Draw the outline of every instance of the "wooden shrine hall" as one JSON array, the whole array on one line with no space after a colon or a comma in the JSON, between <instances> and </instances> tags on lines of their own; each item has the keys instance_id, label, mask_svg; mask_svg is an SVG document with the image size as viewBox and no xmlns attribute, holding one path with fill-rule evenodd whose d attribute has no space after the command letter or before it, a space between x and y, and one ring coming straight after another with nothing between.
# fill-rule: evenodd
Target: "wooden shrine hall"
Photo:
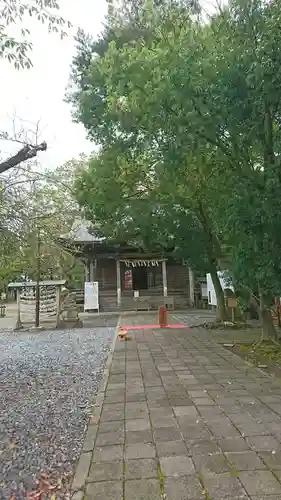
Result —
<instances>
[{"instance_id":1,"label":"wooden shrine hall","mask_svg":"<svg viewBox=\"0 0 281 500\"><path fill-rule=\"evenodd\" d=\"M105 238L101 238L90 233L86 223L80 221L76 221L70 233L61 237L59 241L64 248L84 263L85 267L85 281L98 282L99 286L99 301L100 311L137 310L146 310L157 309L161 304L170 309L183 309L190 305L190 275L192 274L187 266L173 256L173 252L159 252L149 253L134 245L108 242Z\"/></svg>"}]
</instances>

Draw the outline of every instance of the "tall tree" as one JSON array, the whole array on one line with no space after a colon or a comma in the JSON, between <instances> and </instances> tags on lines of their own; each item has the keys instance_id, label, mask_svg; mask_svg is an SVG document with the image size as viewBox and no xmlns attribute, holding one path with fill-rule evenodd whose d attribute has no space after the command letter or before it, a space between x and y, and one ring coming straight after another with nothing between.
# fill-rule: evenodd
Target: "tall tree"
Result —
<instances>
[{"instance_id":1,"label":"tall tree","mask_svg":"<svg viewBox=\"0 0 281 500\"><path fill-rule=\"evenodd\" d=\"M0 58L6 58L18 68L23 67L30 68L32 64L29 54L32 48L32 43L29 30L24 23L27 15L34 18L39 22L46 25L49 31L59 33L62 37L66 35L65 28L70 27L70 23L62 18L59 14L59 2L56 0L33 0L26 2L19 0L0 0L1 21L0 30ZM12 34L11 28L18 23L20 26L20 34L17 39Z\"/></svg>"},{"instance_id":2,"label":"tall tree","mask_svg":"<svg viewBox=\"0 0 281 500\"><path fill-rule=\"evenodd\" d=\"M163 165L153 165L148 155L136 158L130 163L128 159L114 148L106 150L101 150L96 156L91 158L76 178L76 196L88 220L92 222L96 230L109 239L132 242L149 251L155 250L165 252L173 250L178 257L186 260L198 270L202 272L206 269L208 259L206 249L208 245L199 220L195 218L193 211L188 204L192 202L187 197L183 187L180 194L165 176Z\"/></svg>"},{"instance_id":3,"label":"tall tree","mask_svg":"<svg viewBox=\"0 0 281 500\"><path fill-rule=\"evenodd\" d=\"M245 3L232 2L207 23L194 21L193 16L179 16L179 12L172 4L164 16L159 16L157 9L145 8L138 14L158 33L156 37L138 39L120 46L112 42L103 55L92 60L83 75L83 84L73 96L77 118L85 124L90 136L108 148L121 143L123 148L129 150L132 159L136 153L148 151L149 157L163 166L162 174L169 182L181 206L185 206L181 196L182 192L193 214L200 223L210 244L210 269L215 285L222 250L227 244L230 268L235 281L260 295L261 317L268 334L275 334L268 310L274 294L280 294L281 282L279 261L280 249L279 205L280 165L280 57L278 49L280 0L265 3L259 0ZM143 165L131 162L131 169L142 172ZM128 185L132 185L130 172L125 178ZM221 288L217 282L217 292L222 302Z\"/></svg>"},{"instance_id":4,"label":"tall tree","mask_svg":"<svg viewBox=\"0 0 281 500\"><path fill-rule=\"evenodd\" d=\"M201 152L195 162L195 156L190 153L184 145L184 116L175 109L169 110L169 93L172 92L171 99L174 103L174 93L173 78L169 83L169 72L174 72L174 64L173 55L169 56L166 35L171 34L170 42L176 41L175 51L178 47L178 39L182 29L190 33L195 30L190 10L184 9L175 2L167 2L164 9L155 9L151 11L144 8L137 19L138 25L148 26L151 36L141 36L132 44L121 44L117 42L98 58L91 62L86 71L80 66L78 89L72 96L76 109L78 119L84 123L91 137L105 145L122 143L123 150L129 148L132 154L131 168L135 173L127 178L128 186L133 190L132 180L136 177L136 171L141 177L143 168L133 159L136 151L148 152L151 164L158 164L157 175L166 179L166 183L172 183L173 198L165 208L166 213L169 206L171 220L174 215L174 206L179 206L183 199L182 192L186 191L187 198L184 205L183 216L187 204L188 212L192 211L194 220L200 225L200 231L204 233L205 247L208 251L209 266L213 277L218 299L220 318L226 319L223 291L217 276L221 254L221 246L213 230L203 194L202 172L196 171L195 164L203 166ZM160 65L157 71L157 51L159 51ZM201 190L195 184L200 176ZM192 162L191 169L187 169L187 162ZM161 83L161 71L165 75ZM143 67L138 71L137 64Z\"/></svg>"},{"instance_id":5,"label":"tall tree","mask_svg":"<svg viewBox=\"0 0 281 500\"><path fill-rule=\"evenodd\" d=\"M32 48L32 43L29 29L23 23L27 16L34 18L39 22L46 25L49 32L59 33L62 38L66 35L65 28L69 28L71 24L59 15L59 3L55 0L33 0L26 2L19 0L0 0L1 21L0 28L0 59L6 59L13 64L17 69L24 68L28 69L33 65L29 55ZM36 156L39 151L46 151L47 147L46 141L39 144L33 144L27 143L14 155L0 162L0 174L27 160ZM20 25L20 35L16 39L11 33L14 26ZM0 138L8 134L1 132Z\"/></svg>"},{"instance_id":6,"label":"tall tree","mask_svg":"<svg viewBox=\"0 0 281 500\"><path fill-rule=\"evenodd\" d=\"M15 181L13 174L3 180L0 201L0 288L6 285L8 281L25 276L32 279L36 278L37 273L38 253L40 258L40 274L42 279L66 278L72 286L77 278L77 272L82 276L80 267L73 257L58 245L58 238L69 231L78 213L78 208L73 197L72 184L75 169L79 168L80 162L71 161L53 171L36 171L34 164L31 170L23 170Z\"/></svg>"}]
</instances>

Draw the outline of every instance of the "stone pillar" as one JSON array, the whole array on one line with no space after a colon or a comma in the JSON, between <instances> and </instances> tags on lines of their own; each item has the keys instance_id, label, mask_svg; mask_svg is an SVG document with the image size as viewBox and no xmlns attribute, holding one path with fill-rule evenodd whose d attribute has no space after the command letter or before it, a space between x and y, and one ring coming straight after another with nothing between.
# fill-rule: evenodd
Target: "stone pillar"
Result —
<instances>
[{"instance_id":1,"label":"stone pillar","mask_svg":"<svg viewBox=\"0 0 281 500\"><path fill-rule=\"evenodd\" d=\"M116 262L116 267L117 285L117 305L120 306L121 306L121 275L120 262L118 259Z\"/></svg>"},{"instance_id":2,"label":"stone pillar","mask_svg":"<svg viewBox=\"0 0 281 500\"><path fill-rule=\"evenodd\" d=\"M166 297L168 296L167 281L167 275L166 260L163 260L162 263L162 271L163 287L163 291L164 297Z\"/></svg>"},{"instance_id":3,"label":"stone pillar","mask_svg":"<svg viewBox=\"0 0 281 500\"><path fill-rule=\"evenodd\" d=\"M195 307L195 279L194 272L189 266L189 289L190 301L190 305L191 307Z\"/></svg>"}]
</instances>

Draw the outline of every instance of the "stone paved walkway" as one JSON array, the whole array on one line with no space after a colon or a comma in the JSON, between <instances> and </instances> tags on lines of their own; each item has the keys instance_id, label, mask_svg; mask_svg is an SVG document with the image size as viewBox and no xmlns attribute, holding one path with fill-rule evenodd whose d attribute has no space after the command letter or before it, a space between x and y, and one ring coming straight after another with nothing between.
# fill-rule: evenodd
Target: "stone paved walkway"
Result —
<instances>
[{"instance_id":1,"label":"stone paved walkway","mask_svg":"<svg viewBox=\"0 0 281 500\"><path fill-rule=\"evenodd\" d=\"M99 394L97 410L88 429L84 446L73 483L74 499L99 500L203 500L281 500L281 383L271 379L261 372L247 365L244 361L211 340L211 332L199 329L136 331L130 335L133 340L126 342L117 339L106 389Z\"/></svg>"}]
</instances>

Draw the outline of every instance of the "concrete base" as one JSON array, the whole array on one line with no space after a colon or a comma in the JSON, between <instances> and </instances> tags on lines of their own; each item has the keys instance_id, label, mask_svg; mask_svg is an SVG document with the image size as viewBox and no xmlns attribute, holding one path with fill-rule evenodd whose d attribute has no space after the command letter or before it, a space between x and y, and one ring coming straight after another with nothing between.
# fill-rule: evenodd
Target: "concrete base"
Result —
<instances>
[{"instance_id":1,"label":"concrete base","mask_svg":"<svg viewBox=\"0 0 281 500\"><path fill-rule=\"evenodd\" d=\"M83 327L83 323L80 319L74 320L68 319L64 319L60 321L58 326L56 327L59 329L77 328L81 328Z\"/></svg>"},{"instance_id":2,"label":"concrete base","mask_svg":"<svg viewBox=\"0 0 281 500\"><path fill-rule=\"evenodd\" d=\"M35 332L39 332L45 330L45 327L41 326L35 327L37 326L33 326L29 328L30 331Z\"/></svg>"}]
</instances>

